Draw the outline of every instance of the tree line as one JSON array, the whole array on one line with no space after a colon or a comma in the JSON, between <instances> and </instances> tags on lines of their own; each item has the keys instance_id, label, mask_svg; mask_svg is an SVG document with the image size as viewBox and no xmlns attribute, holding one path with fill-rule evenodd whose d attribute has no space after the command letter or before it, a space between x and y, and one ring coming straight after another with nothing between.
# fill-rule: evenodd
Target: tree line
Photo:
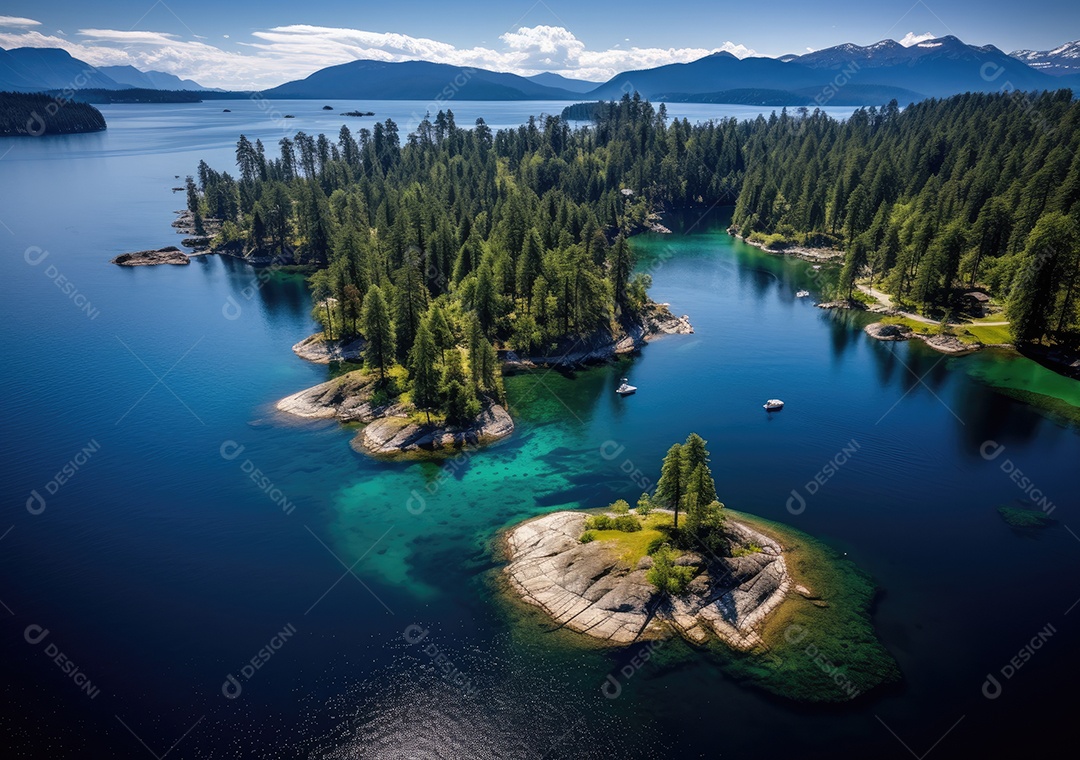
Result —
<instances>
[{"instance_id":1,"label":"tree line","mask_svg":"<svg viewBox=\"0 0 1080 760\"><path fill-rule=\"evenodd\" d=\"M926 312L943 316L960 307L963 292L981 287L1004 303L1017 341L1076 341L1080 269L1080 106L1067 91L1037 94L966 94L943 100L927 100L900 111L895 102L884 108L859 109L843 123L818 112L758 118L744 147L747 169L732 219L742 235L770 245L798 244L839 247L845 252L839 287L841 296L852 297L859 278Z\"/></svg>"},{"instance_id":2,"label":"tree line","mask_svg":"<svg viewBox=\"0 0 1080 760\"><path fill-rule=\"evenodd\" d=\"M100 111L93 106L43 94L0 92L0 135L23 135L38 136L48 134L66 134L99 131L106 129L106 122Z\"/></svg>"},{"instance_id":3,"label":"tree line","mask_svg":"<svg viewBox=\"0 0 1080 760\"><path fill-rule=\"evenodd\" d=\"M742 175L741 127L734 121L693 126L634 96L601 108L594 126L574 129L557 116L534 117L520 127L493 132L481 118L470 128L458 127L451 109L423 119L408 136L390 118L355 133L343 125L335 139L302 133L280 139L273 156L260 141L241 136L236 147L237 176L202 163L188 182L188 204L198 231L210 217L221 225L216 245L311 266L315 316L329 338L365 337L368 363L385 380L394 364L408 368L413 398L421 406L464 420L477 406L475 398L502 392L494 345L529 353L550 351L567 340L617 329L647 306L648 277L634 275L634 259L627 239L659 204L734 201Z\"/></svg>"}]
</instances>

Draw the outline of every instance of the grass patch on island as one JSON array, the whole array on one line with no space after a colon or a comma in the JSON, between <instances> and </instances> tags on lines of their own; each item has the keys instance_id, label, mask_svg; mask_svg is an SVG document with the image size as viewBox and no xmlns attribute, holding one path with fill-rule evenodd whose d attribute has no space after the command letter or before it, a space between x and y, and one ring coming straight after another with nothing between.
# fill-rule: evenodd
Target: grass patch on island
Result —
<instances>
[{"instance_id":1,"label":"grass patch on island","mask_svg":"<svg viewBox=\"0 0 1080 760\"><path fill-rule=\"evenodd\" d=\"M657 542L665 540L668 534L661 530L661 526L671 526L674 517L669 513L655 512L645 517L631 516L641 522L642 529L634 532L625 532L617 529L601 530L588 530L594 541L609 542L612 549L619 553L619 558L633 568L648 553L648 549Z\"/></svg>"}]
</instances>

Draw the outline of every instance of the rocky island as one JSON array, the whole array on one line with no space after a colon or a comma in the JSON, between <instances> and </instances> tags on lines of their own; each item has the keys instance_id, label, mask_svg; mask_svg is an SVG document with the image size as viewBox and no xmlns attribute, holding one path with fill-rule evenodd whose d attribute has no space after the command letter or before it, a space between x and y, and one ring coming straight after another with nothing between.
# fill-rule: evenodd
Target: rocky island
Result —
<instances>
[{"instance_id":1,"label":"rocky island","mask_svg":"<svg viewBox=\"0 0 1080 760\"><path fill-rule=\"evenodd\" d=\"M792 587L783 556L783 546L747 525L729 519L727 527L734 549L742 550L738 556L718 557L712 562L699 552L686 551L675 560L677 566L690 569L695 575L684 593L662 601L657 588L648 581L648 571L654 567L654 559L646 554L630 567L618 541L579 541L591 516L585 512L560 511L521 524L507 533L506 542L510 564L505 569L510 583L526 602L540 607L561 625L608 643L626 645L642 638L664 637L672 629L700 644L712 634L736 649L746 650L762 643L757 627L780 603ZM673 513L657 512L665 525Z\"/></svg>"},{"instance_id":2,"label":"rocky island","mask_svg":"<svg viewBox=\"0 0 1080 760\"><path fill-rule=\"evenodd\" d=\"M387 394L374 373L360 369L279 400L275 406L278 411L306 419L336 419L343 423L364 423L354 439L353 446L359 452L382 456L390 456L451 451L462 447L492 443L510 435L514 429L513 421L507 411L492 399L481 398L479 411L473 418L454 424L438 417L427 417L410 402L399 395Z\"/></svg>"},{"instance_id":3,"label":"rocky island","mask_svg":"<svg viewBox=\"0 0 1080 760\"><path fill-rule=\"evenodd\" d=\"M151 266L163 264L176 265L189 265L190 258L175 246L168 246L160 249L141 251L121 254L111 259L110 263L125 267L144 266Z\"/></svg>"},{"instance_id":4,"label":"rocky island","mask_svg":"<svg viewBox=\"0 0 1080 760\"><path fill-rule=\"evenodd\" d=\"M874 634L869 609L875 591L868 578L844 558L797 530L728 509L717 501L704 440L693 434L683 443L670 448L654 494L642 494L634 511L623 499L598 512L560 511L527 520L505 531L500 545L506 563L501 575L510 597L540 611L545 629L573 631L586 640L617 647L676 636L720 659L731 674L780 695L807 702L844 702L899 677L898 666Z\"/></svg>"}]
</instances>

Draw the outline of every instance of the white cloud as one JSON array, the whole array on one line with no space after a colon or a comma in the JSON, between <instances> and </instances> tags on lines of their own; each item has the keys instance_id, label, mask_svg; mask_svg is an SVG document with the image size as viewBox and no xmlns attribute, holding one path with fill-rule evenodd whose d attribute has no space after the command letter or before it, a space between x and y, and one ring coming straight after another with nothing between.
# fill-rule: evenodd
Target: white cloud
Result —
<instances>
[{"instance_id":1,"label":"white cloud","mask_svg":"<svg viewBox=\"0 0 1080 760\"><path fill-rule=\"evenodd\" d=\"M925 41L935 39L938 35L931 32L927 32L920 34L916 34L912 32L908 32L902 39L897 42L905 47L909 47Z\"/></svg>"},{"instance_id":2,"label":"white cloud","mask_svg":"<svg viewBox=\"0 0 1080 760\"><path fill-rule=\"evenodd\" d=\"M36 26L40 26L41 22L29 18L0 15L0 27L8 27L19 28Z\"/></svg>"},{"instance_id":3,"label":"white cloud","mask_svg":"<svg viewBox=\"0 0 1080 760\"><path fill-rule=\"evenodd\" d=\"M132 65L143 70L156 69L195 80L204 85L237 89L264 88L306 76L320 68L359 59L388 61L421 60L530 75L547 70L575 78L603 81L623 71L691 61L722 50L741 58L757 55L753 49L729 41L716 48L614 48L591 50L569 30L559 26L522 27L500 36L500 50L481 45L464 49L442 41L394 33L296 24L255 31L250 42L231 41L242 49L228 51L198 39L190 40L165 32L81 29L78 42L29 30L0 32L0 47L58 47L93 65Z\"/></svg>"}]
</instances>

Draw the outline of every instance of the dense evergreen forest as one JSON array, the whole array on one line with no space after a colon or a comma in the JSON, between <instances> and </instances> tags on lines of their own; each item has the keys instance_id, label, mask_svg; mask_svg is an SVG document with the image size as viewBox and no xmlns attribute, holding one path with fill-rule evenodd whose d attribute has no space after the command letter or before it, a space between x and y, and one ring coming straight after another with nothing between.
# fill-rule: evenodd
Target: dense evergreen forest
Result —
<instances>
[{"instance_id":1,"label":"dense evergreen forest","mask_svg":"<svg viewBox=\"0 0 1080 760\"><path fill-rule=\"evenodd\" d=\"M98 131L106 129L106 122L100 111L88 104L71 102L43 94L0 92L0 135L23 135L66 134Z\"/></svg>"},{"instance_id":2,"label":"dense evergreen forest","mask_svg":"<svg viewBox=\"0 0 1080 760\"><path fill-rule=\"evenodd\" d=\"M686 203L721 198L734 203L742 172L740 127L734 121L692 128L686 121L667 123L666 113L637 98L607 105L594 128L573 130L555 115L494 134L481 119L469 130L456 125L452 111L440 112L403 138L391 119L354 134L344 125L335 140L303 134L281 140L272 158L260 142L241 137L236 150L238 178L200 163L197 178L189 178L188 200L198 228L210 218L223 220L218 243L261 256L277 256L318 268L312 279L316 316L332 338L360 335L368 339L368 364L382 372L398 360L416 381L435 350L444 386L470 372L474 391L496 393L499 371L491 346L502 345L524 352L549 351L571 339L619 330L648 306L648 277L633 276L634 262L627 238L659 203ZM455 357L459 346L468 348L461 363Z\"/></svg>"},{"instance_id":3,"label":"dense evergreen forest","mask_svg":"<svg viewBox=\"0 0 1080 760\"><path fill-rule=\"evenodd\" d=\"M1039 94L972 94L918 103L901 112L894 104L881 110L860 110L843 123L820 114L758 118L744 147L747 171L732 220L742 234L769 245L802 244L840 247L846 253L839 294L850 297L861 279L930 314L944 318L957 307L963 291L981 287L1004 303L1015 340L1031 342L1047 339L1076 343L1080 276L1080 106L1068 91Z\"/></svg>"},{"instance_id":4,"label":"dense evergreen forest","mask_svg":"<svg viewBox=\"0 0 1080 760\"><path fill-rule=\"evenodd\" d=\"M1019 100L1015 95L967 95L900 108L861 109L843 123L807 109L740 122L733 119L692 125L635 96L591 108L594 125L575 129L554 115L495 133L479 118L472 129L458 127L450 110L425 119L404 138L392 119L353 133L344 125L335 139L303 134L280 140L273 158L260 142L241 137L236 149L237 178L202 163L188 183L188 202L198 229L211 217L222 224L216 246L311 266L315 316L331 339L360 335L368 340L367 362L383 376L398 365L407 367L416 406L466 418L477 396L501 394L495 345L526 352L549 352L571 339L619 329L648 307L648 276L635 275L628 238L661 206L735 204L734 223L742 234L765 243L841 247L846 253L839 289L850 296L860 278L932 313L946 314L963 291L982 285L1004 302L1018 340L1065 339L1077 328L1080 108L1066 91ZM439 388L465 389L453 412Z\"/></svg>"}]
</instances>

